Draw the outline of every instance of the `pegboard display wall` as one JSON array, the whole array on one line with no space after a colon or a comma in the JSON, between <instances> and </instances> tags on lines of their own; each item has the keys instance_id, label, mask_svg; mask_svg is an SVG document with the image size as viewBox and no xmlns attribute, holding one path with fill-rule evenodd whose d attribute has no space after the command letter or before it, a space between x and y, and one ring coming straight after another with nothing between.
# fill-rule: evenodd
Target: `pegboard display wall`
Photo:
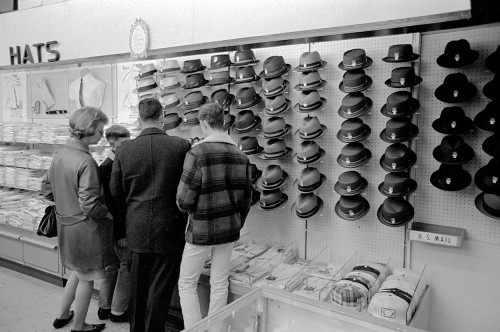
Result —
<instances>
[{"instance_id":1,"label":"pegboard display wall","mask_svg":"<svg viewBox=\"0 0 500 332\"><path fill-rule=\"evenodd\" d=\"M476 208L474 201L480 190L475 186L474 181L465 189L458 191L443 191L430 184L430 175L439 168L440 163L433 158L432 152L434 148L440 144L442 139L446 135L436 132L432 127L432 122L439 117L443 108L451 106L460 106L464 111L466 116L472 119L491 101L483 95L482 90L485 84L493 79L494 73L486 69L484 65L486 57L495 52L500 43L500 27L490 27L456 31L447 33L431 34L422 36L422 48L421 75L423 79L420 89L420 96L421 108L419 119L420 132L417 151L419 156L417 178L420 188L416 197L416 214L415 221L465 228L468 239L478 240L497 244L500 243L500 225L497 220L488 217L480 213ZM466 75L469 82L473 83L477 89L477 93L474 98L469 101L458 104L449 104L439 101L434 94L436 88L442 84L446 76L452 73L462 73ZM479 59L471 64L461 68L451 69L439 67L435 60L443 53L448 42L460 39L465 39L469 41L471 49L479 52ZM472 147L475 153L474 159L462 166L473 176L479 169L487 164L492 157L486 154L482 148L483 141L494 133L475 128L473 132L462 136L465 142Z\"/></svg>"}]
</instances>

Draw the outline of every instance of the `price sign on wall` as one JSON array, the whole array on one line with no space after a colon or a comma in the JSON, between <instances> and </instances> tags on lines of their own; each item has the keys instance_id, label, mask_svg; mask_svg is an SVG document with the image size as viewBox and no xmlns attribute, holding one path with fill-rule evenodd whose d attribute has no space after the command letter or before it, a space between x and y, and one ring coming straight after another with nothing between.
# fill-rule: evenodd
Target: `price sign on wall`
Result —
<instances>
[{"instance_id":1,"label":"price sign on wall","mask_svg":"<svg viewBox=\"0 0 500 332\"><path fill-rule=\"evenodd\" d=\"M147 58L147 50L149 46L149 34L147 26L145 22L141 19L136 19L130 30L129 42L129 46L132 57L139 58Z\"/></svg>"}]
</instances>

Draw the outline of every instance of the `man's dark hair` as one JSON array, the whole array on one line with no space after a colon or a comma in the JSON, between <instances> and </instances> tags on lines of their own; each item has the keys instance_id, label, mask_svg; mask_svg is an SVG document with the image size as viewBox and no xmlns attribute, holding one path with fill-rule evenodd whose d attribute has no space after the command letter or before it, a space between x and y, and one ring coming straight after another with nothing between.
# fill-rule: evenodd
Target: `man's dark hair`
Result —
<instances>
[{"instance_id":1,"label":"man's dark hair","mask_svg":"<svg viewBox=\"0 0 500 332\"><path fill-rule=\"evenodd\" d=\"M214 103L208 103L210 104L203 105L200 109L198 116L199 122L205 120L210 127L214 129L222 130L224 125L224 114L223 109L220 104Z\"/></svg>"},{"instance_id":2,"label":"man's dark hair","mask_svg":"<svg viewBox=\"0 0 500 332\"><path fill-rule=\"evenodd\" d=\"M162 108L161 104L157 99L153 98L145 98L140 101L138 106L140 119L143 121L152 120L156 120L162 116Z\"/></svg>"}]
</instances>

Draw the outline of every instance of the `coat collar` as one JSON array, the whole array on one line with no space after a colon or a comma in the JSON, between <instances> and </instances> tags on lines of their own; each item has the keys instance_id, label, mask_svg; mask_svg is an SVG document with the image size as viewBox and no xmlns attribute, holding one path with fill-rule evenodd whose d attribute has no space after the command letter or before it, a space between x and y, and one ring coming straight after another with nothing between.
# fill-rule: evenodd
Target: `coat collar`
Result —
<instances>
[{"instance_id":1,"label":"coat collar","mask_svg":"<svg viewBox=\"0 0 500 332\"><path fill-rule=\"evenodd\" d=\"M151 135L156 134L160 134L167 135L164 131L158 128L152 127L151 128L147 128L141 131L140 135L138 136Z\"/></svg>"},{"instance_id":2,"label":"coat collar","mask_svg":"<svg viewBox=\"0 0 500 332\"><path fill-rule=\"evenodd\" d=\"M66 146L70 148L82 151L87 153L90 155L91 155L90 151L88 146L87 146L79 140L77 139L68 139L66 143Z\"/></svg>"},{"instance_id":3,"label":"coat collar","mask_svg":"<svg viewBox=\"0 0 500 332\"><path fill-rule=\"evenodd\" d=\"M236 146L237 145L232 138L228 135L224 133L219 133L217 134L213 134L208 136L198 143L198 144L205 143L224 143L231 144Z\"/></svg>"},{"instance_id":4,"label":"coat collar","mask_svg":"<svg viewBox=\"0 0 500 332\"><path fill-rule=\"evenodd\" d=\"M110 150L107 150L106 154L109 159L113 161L114 161L115 153L114 154L113 150L109 149Z\"/></svg>"}]
</instances>

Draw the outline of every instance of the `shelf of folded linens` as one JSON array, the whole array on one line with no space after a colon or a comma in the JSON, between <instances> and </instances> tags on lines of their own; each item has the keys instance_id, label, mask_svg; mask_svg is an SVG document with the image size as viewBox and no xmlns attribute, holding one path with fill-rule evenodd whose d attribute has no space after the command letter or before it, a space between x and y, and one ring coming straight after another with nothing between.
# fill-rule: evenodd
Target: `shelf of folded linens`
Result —
<instances>
[{"instance_id":1,"label":"shelf of folded linens","mask_svg":"<svg viewBox=\"0 0 500 332\"><path fill-rule=\"evenodd\" d=\"M48 201L36 192L10 188L0 186L0 224L8 225L17 229L22 229L32 232L36 232L38 225L44 214L45 208L53 203Z\"/></svg>"}]
</instances>

